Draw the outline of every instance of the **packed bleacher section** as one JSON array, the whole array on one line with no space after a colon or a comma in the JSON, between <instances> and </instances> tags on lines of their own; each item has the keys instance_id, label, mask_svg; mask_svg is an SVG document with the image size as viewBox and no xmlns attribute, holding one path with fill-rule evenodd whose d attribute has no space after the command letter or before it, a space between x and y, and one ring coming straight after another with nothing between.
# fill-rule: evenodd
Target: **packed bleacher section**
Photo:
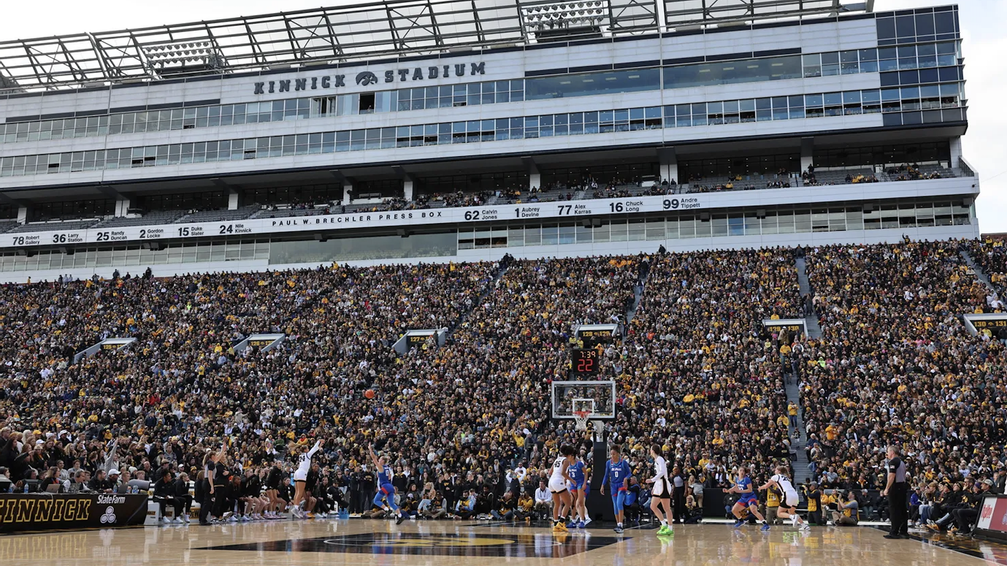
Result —
<instances>
[{"instance_id":1,"label":"packed bleacher section","mask_svg":"<svg viewBox=\"0 0 1007 566\"><path fill-rule=\"evenodd\" d=\"M370 509L366 449L372 443L390 453L402 492L437 490L437 507L454 516L468 489L479 493L473 517L499 510L506 491L534 493L560 443L573 442L587 450L589 437L573 430L572 423L549 421L549 382L566 379L574 324L628 322L624 340L603 348L602 377L617 380L619 409L610 440L622 443L640 478L649 472L645 451L651 441L663 442L691 485L722 487L737 466L751 465L762 480L773 463L789 464L794 449L788 427L785 379L798 375L816 478L827 487L878 487L887 443L903 443L921 479L957 481L992 476L1007 434L991 408L1002 405L1003 344L965 333L958 315L984 308L987 291L964 266L959 243L908 243L895 246L842 246L808 251L807 263L824 337L819 340L764 332L762 320L803 316L794 250L722 251L642 256L355 268L349 267L257 274L196 275L160 280L149 276L8 286L0 288L0 464L14 482L50 475L72 485L78 469L91 472L91 490L110 489L96 472L114 467L156 481L161 464L198 480L207 450L227 445L228 466L265 474L276 462L289 475L297 451L319 437L327 440L311 487L322 499L359 513ZM454 331L443 348L429 342L401 355L392 344L409 328L447 328ZM274 350L234 349L254 332L282 332L288 339ZM131 346L74 360L76 354L106 337L137 337ZM963 243L974 258L989 248L987 244ZM343 490L318 491L322 478Z\"/></svg>"},{"instance_id":2,"label":"packed bleacher section","mask_svg":"<svg viewBox=\"0 0 1007 566\"><path fill-rule=\"evenodd\" d=\"M1004 473L1002 451L1007 435L1002 418L997 417L1004 387L1004 347L1000 341L967 334L960 315L985 310L987 290L971 273L960 255L959 242L906 243L898 245L840 246L817 249L807 255L808 271L824 336L795 349L802 369L804 417L810 438L809 447L816 476L824 487L883 489L885 450L889 444L901 445L913 462L912 470L914 486L942 483L959 488Z\"/></svg>"},{"instance_id":3,"label":"packed bleacher section","mask_svg":"<svg viewBox=\"0 0 1007 566\"><path fill-rule=\"evenodd\" d=\"M987 303L990 307L993 300L1003 300L1007 295L1007 243L1002 239L986 238L983 242L975 241L967 241L967 252L976 264L989 279L995 290L997 297L988 297Z\"/></svg>"},{"instance_id":4,"label":"packed bleacher section","mask_svg":"<svg viewBox=\"0 0 1007 566\"><path fill-rule=\"evenodd\" d=\"M795 337L780 336L774 345L763 332L762 319L791 317L799 314L801 302L793 250L726 251L664 255L651 268L644 299L633 321L626 347L626 369L623 377L635 405L622 413L620 425L643 437L655 434L654 440L668 440L670 451L679 458L685 472L710 487L724 486L738 465L754 465L760 477L773 463L789 463L791 449L787 425L779 426L776 420L787 413L783 376L784 366L774 351Z\"/></svg>"}]
</instances>

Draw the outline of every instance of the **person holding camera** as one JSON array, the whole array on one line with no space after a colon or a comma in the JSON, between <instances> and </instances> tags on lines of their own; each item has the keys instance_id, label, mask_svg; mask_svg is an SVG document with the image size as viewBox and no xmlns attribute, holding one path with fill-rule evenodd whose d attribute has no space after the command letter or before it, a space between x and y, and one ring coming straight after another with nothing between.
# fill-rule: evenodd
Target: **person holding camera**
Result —
<instances>
[{"instance_id":1,"label":"person holding camera","mask_svg":"<svg viewBox=\"0 0 1007 566\"><path fill-rule=\"evenodd\" d=\"M808 520L809 524L820 525L825 525L825 522L822 511L822 493L816 482L811 481L805 489L805 495L807 500L808 514Z\"/></svg>"},{"instance_id":2,"label":"person holding camera","mask_svg":"<svg viewBox=\"0 0 1007 566\"><path fill-rule=\"evenodd\" d=\"M847 491L846 501L836 510L832 512L833 523L838 526L856 526L859 522L859 505L854 490ZM837 501L837 506L840 504Z\"/></svg>"}]
</instances>

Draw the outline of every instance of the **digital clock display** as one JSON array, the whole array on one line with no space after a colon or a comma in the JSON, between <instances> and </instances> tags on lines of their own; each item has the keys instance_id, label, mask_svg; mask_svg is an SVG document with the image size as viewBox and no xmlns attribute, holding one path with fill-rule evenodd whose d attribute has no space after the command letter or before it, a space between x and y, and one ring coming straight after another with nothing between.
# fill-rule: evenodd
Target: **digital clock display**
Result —
<instances>
[{"instance_id":1,"label":"digital clock display","mask_svg":"<svg viewBox=\"0 0 1007 566\"><path fill-rule=\"evenodd\" d=\"M599 370L599 354L597 349L573 349L571 356L571 370L573 374L580 375L591 375L596 374Z\"/></svg>"},{"instance_id":2,"label":"digital clock display","mask_svg":"<svg viewBox=\"0 0 1007 566\"><path fill-rule=\"evenodd\" d=\"M608 330L582 330L578 332L577 336L584 344L584 346L589 348L599 344L607 344L614 341L614 337L612 331Z\"/></svg>"}]
</instances>

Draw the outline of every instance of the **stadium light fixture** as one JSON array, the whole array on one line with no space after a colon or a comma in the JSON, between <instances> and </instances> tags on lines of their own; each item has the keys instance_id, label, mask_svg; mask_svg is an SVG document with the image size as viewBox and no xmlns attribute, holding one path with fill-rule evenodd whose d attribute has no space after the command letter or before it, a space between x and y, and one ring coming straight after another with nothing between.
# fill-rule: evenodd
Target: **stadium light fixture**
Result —
<instances>
[{"instance_id":1,"label":"stadium light fixture","mask_svg":"<svg viewBox=\"0 0 1007 566\"><path fill-rule=\"evenodd\" d=\"M578 30L598 30L606 25L610 14L609 0L585 0L566 2L551 2L522 7L522 14L526 30L535 34L569 30L573 33L578 33Z\"/></svg>"},{"instance_id":2,"label":"stadium light fixture","mask_svg":"<svg viewBox=\"0 0 1007 566\"><path fill-rule=\"evenodd\" d=\"M222 58L212 42L208 39L177 42L165 44L149 45L143 48L149 67L155 71L161 71L167 68L191 66L199 68L221 68Z\"/></svg>"}]
</instances>

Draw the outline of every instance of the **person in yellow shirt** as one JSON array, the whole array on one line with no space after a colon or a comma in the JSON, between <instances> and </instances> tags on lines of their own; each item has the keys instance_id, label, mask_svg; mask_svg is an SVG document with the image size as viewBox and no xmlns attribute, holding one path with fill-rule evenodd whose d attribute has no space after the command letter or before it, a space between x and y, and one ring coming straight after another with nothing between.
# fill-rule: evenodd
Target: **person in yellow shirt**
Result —
<instances>
[{"instance_id":1,"label":"person in yellow shirt","mask_svg":"<svg viewBox=\"0 0 1007 566\"><path fill-rule=\"evenodd\" d=\"M836 440L838 435L838 428L832 422L825 428L826 436L827 440L831 442Z\"/></svg>"},{"instance_id":2,"label":"person in yellow shirt","mask_svg":"<svg viewBox=\"0 0 1007 566\"><path fill-rule=\"evenodd\" d=\"M778 492L774 489L766 489L766 519L769 525L782 524L782 520L779 520L778 516L778 512L780 504L780 497Z\"/></svg>"},{"instance_id":3,"label":"person in yellow shirt","mask_svg":"<svg viewBox=\"0 0 1007 566\"><path fill-rule=\"evenodd\" d=\"M788 405L788 414L791 427L797 427L797 419L799 408L797 404L791 401Z\"/></svg>"},{"instance_id":4,"label":"person in yellow shirt","mask_svg":"<svg viewBox=\"0 0 1007 566\"><path fill-rule=\"evenodd\" d=\"M822 493L818 488L817 483L812 481L808 485L806 492L808 515L808 521L810 524L821 525L825 524L823 520L822 511L825 496Z\"/></svg>"}]
</instances>

